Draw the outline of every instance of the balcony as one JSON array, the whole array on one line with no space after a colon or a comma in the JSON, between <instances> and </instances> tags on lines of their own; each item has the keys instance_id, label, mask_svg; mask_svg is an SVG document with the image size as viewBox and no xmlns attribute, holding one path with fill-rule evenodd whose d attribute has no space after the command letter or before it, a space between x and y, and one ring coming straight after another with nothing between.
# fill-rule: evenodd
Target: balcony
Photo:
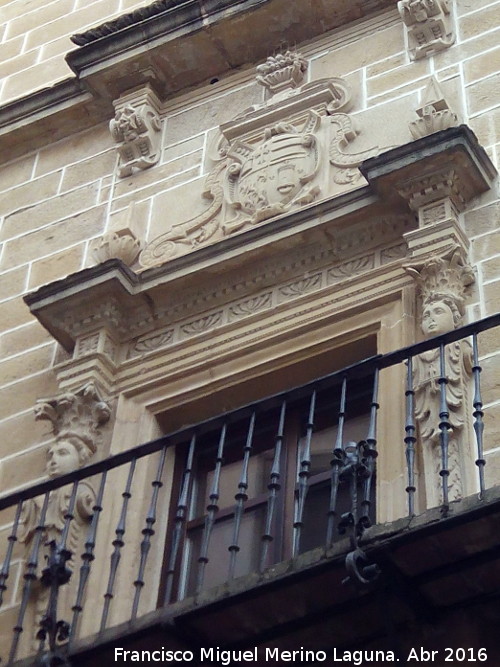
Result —
<instances>
[{"instance_id":1,"label":"balcony","mask_svg":"<svg viewBox=\"0 0 500 667\"><path fill-rule=\"evenodd\" d=\"M389 354L375 355L315 381L170 434L88 466L0 498L5 557L0 572L3 663L88 665L115 661L115 649L181 651L192 664L222 660L216 651L254 651L253 661L287 659L285 651L309 650L316 661L358 649L391 651L404 657L414 645L443 651L468 628L467 646L486 649L490 658L498 648L494 628L499 619L500 557L497 534L500 517L500 492L488 470L486 454L498 446L491 428L498 405L494 372L495 346L499 314ZM386 483L386 471L400 464L389 459L387 440L397 438L406 467L395 472L402 478L400 497ZM378 390L388 372L395 380L390 393ZM395 520L383 522L386 504L395 506ZM463 373L464 392L458 385L457 368ZM402 410L405 424L397 423Z\"/></svg>"}]
</instances>

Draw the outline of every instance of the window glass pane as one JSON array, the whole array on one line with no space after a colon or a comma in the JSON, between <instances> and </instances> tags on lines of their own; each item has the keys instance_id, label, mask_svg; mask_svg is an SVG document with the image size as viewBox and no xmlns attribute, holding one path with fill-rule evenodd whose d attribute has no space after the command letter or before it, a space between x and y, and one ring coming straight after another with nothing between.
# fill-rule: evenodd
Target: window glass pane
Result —
<instances>
[{"instance_id":1,"label":"window glass pane","mask_svg":"<svg viewBox=\"0 0 500 667\"><path fill-rule=\"evenodd\" d=\"M208 554L209 561L206 565L205 570L203 590L227 581L229 572L230 554L228 547L232 544L234 527L234 514L214 524L212 531ZM262 505L245 513L242 518L238 543L240 549L236 558L235 576L240 576L257 570L258 566L265 514L265 505ZM196 588L198 565L198 560L202 543L204 526L200 526L188 531L189 550L190 554L187 579L187 595L194 595Z\"/></svg>"}]
</instances>

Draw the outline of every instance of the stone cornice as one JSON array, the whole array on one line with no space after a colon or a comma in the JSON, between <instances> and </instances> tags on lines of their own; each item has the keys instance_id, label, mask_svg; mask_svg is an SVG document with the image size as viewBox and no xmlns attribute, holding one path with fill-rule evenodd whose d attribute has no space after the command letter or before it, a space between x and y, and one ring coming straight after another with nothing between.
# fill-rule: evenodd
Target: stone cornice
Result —
<instances>
[{"instance_id":1,"label":"stone cornice","mask_svg":"<svg viewBox=\"0 0 500 667\"><path fill-rule=\"evenodd\" d=\"M403 241L417 222L411 213L413 190L420 196L429 170L432 176L430 189L440 195L440 190L434 187L434 174L445 172L445 187L450 181L448 173L453 172L452 186L463 189L465 201L489 188L495 170L471 131L464 126L446 130L388 151L363 163L362 170L370 185L318 202L273 218L269 221L136 274L118 260L110 260L43 287L24 298L31 311L56 339L68 350L72 350L77 340L102 330L118 344L133 342L146 346L156 344L143 341L144 337L172 341L197 333L198 329L211 328L266 308L270 290L274 289L274 301L293 297L317 286L309 284L313 272L326 269L322 285L374 268L402 257L399 250L375 261L367 256L377 248L390 248Z\"/></svg>"},{"instance_id":2,"label":"stone cornice","mask_svg":"<svg viewBox=\"0 0 500 667\"><path fill-rule=\"evenodd\" d=\"M312 12L309 6L295 5L292 13L286 0L184 0L176 1L162 0L84 32L79 40L83 45L67 54L66 60L76 76L16 100L0 107L0 153L11 159L45 144L109 119L113 113L112 102L127 90L150 83L163 100L243 68L249 63L263 61L269 54L269 47L286 28L288 43L298 43L322 36L325 32L350 23L369 18L394 7L394 0L334 0L316 3ZM242 25L249 37L243 42L240 33ZM283 16L288 16L289 26L283 23Z\"/></svg>"},{"instance_id":3,"label":"stone cornice","mask_svg":"<svg viewBox=\"0 0 500 667\"><path fill-rule=\"evenodd\" d=\"M463 203L488 190L497 173L495 168L483 147L479 144L475 135L468 126L462 125L436 132L413 142L398 147L365 161L361 166L360 171L377 193L384 199L396 202L402 198L409 201L411 191L418 191L426 179L436 179L438 174L454 172L454 188L458 190ZM408 191L408 198L404 193Z\"/></svg>"}]
</instances>

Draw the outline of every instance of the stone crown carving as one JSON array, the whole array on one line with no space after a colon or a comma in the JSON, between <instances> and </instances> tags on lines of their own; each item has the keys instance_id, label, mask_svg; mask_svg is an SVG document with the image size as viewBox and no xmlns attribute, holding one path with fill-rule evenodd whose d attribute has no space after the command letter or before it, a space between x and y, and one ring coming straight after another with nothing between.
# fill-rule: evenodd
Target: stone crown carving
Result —
<instances>
[{"instance_id":1,"label":"stone crown carving","mask_svg":"<svg viewBox=\"0 0 500 667\"><path fill-rule=\"evenodd\" d=\"M124 95L114 102L115 110L115 118L110 121L110 130L113 138L118 145L118 151L120 163L118 172L120 177L125 177L131 175L135 169L143 170L152 166L158 162L160 157L160 147L161 123L158 111L159 107L159 101L150 86L145 87L131 93Z\"/></svg>"},{"instance_id":2,"label":"stone crown carving","mask_svg":"<svg viewBox=\"0 0 500 667\"><path fill-rule=\"evenodd\" d=\"M273 95L284 90L296 89L303 81L308 66L307 62L298 52L287 51L268 58L265 63L258 65L256 69L257 73L256 80L263 86Z\"/></svg>"},{"instance_id":3,"label":"stone crown carving","mask_svg":"<svg viewBox=\"0 0 500 667\"><path fill-rule=\"evenodd\" d=\"M450 12L450 0L399 0L398 5L399 12L407 28L408 34L408 44L411 58L416 60L445 49L452 45L455 41Z\"/></svg>"},{"instance_id":4,"label":"stone crown carving","mask_svg":"<svg viewBox=\"0 0 500 667\"><path fill-rule=\"evenodd\" d=\"M47 420L51 422L53 434L58 440L70 437L76 438L81 444L81 448L86 454L85 458L92 456L97 450L100 437L100 427L108 421L111 413L110 408L97 388L93 383L88 383L78 391L65 393L53 398L38 400L35 409L35 420Z\"/></svg>"}]
</instances>

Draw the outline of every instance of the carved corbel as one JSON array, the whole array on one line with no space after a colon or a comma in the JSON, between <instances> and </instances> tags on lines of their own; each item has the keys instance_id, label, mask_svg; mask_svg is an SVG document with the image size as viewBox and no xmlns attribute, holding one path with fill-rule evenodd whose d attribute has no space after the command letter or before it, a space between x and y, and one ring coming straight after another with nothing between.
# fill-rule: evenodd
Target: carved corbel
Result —
<instances>
[{"instance_id":1,"label":"carved corbel","mask_svg":"<svg viewBox=\"0 0 500 667\"><path fill-rule=\"evenodd\" d=\"M129 176L137 169L145 170L159 162L160 153L161 123L159 113L160 103L152 88L148 85L122 96L114 102L115 112L115 118L110 121L110 130L113 138L118 145L119 162L119 177Z\"/></svg>"},{"instance_id":2,"label":"carved corbel","mask_svg":"<svg viewBox=\"0 0 500 667\"><path fill-rule=\"evenodd\" d=\"M447 48L454 43L456 36L453 29L450 6L450 0L399 0L398 9L402 19L407 28L409 53L412 59L417 60Z\"/></svg>"},{"instance_id":3,"label":"carved corbel","mask_svg":"<svg viewBox=\"0 0 500 667\"><path fill-rule=\"evenodd\" d=\"M453 245L459 244L466 251L469 246L469 241L462 229L460 224L459 215L468 200L460 174L453 167L411 179L398 185L397 190L402 197L407 201L409 206L418 216L419 228L405 235L411 255L415 257L434 252L441 252Z\"/></svg>"},{"instance_id":4,"label":"carved corbel","mask_svg":"<svg viewBox=\"0 0 500 667\"><path fill-rule=\"evenodd\" d=\"M409 124L410 133L415 140L441 130L456 126L460 123L457 114L452 111L444 95L435 78L431 77L423 95L423 105L415 111L419 118Z\"/></svg>"}]
</instances>

